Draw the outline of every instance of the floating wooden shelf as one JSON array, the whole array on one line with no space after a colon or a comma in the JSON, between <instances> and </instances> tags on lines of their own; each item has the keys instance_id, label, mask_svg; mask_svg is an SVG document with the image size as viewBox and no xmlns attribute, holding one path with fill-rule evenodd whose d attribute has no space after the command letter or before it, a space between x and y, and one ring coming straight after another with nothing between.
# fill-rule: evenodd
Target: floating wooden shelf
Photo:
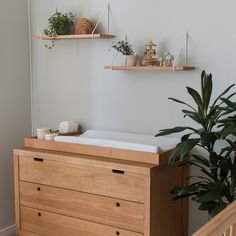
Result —
<instances>
[{"instance_id":1,"label":"floating wooden shelf","mask_svg":"<svg viewBox=\"0 0 236 236\"><path fill-rule=\"evenodd\" d=\"M195 68L196 67L184 66L169 67L151 66L106 66L103 68L113 70L134 71L185 71L194 70Z\"/></svg>"},{"instance_id":2,"label":"floating wooden shelf","mask_svg":"<svg viewBox=\"0 0 236 236\"><path fill-rule=\"evenodd\" d=\"M39 36L36 38L43 40L65 40L82 39L108 39L115 38L115 36L114 35L100 34L82 34L80 35L59 35L55 37L50 37L45 35Z\"/></svg>"}]
</instances>

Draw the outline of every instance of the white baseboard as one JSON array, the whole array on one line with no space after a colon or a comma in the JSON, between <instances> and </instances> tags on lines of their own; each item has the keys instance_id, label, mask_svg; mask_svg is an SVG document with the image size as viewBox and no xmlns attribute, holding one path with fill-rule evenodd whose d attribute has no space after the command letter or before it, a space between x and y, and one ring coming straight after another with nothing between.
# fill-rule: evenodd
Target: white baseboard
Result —
<instances>
[{"instance_id":1,"label":"white baseboard","mask_svg":"<svg viewBox=\"0 0 236 236\"><path fill-rule=\"evenodd\" d=\"M0 236L16 236L16 227L17 226L13 225L11 226L10 226L0 230Z\"/></svg>"}]
</instances>

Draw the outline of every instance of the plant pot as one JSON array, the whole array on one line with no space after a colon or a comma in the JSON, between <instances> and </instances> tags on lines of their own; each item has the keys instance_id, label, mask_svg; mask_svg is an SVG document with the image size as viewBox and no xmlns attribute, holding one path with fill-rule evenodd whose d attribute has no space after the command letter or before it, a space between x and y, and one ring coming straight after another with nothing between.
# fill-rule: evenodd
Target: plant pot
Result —
<instances>
[{"instance_id":1,"label":"plant pot","mask_svg":"<svg viewBox=\"0 0 236 236\"><path fill-rule=\"evenodd\" d=\"M125 65L130 66L136 66L138 61L138 56L136 55L128 55L127 57L126 55L126 60L127 64Z\"/></svg>"},{"instance_id":2,"label":"plant pot","mask_svg":"<svg viewBox=\"0 0 236 236\"><path fill-rule=\"evenodd\" d=\"M65 24L63 25L56 30L57 35L70 35L72 32L72 24L69 22L65 22L67 23L63 23Z\"/></svg>"}]
</instances>

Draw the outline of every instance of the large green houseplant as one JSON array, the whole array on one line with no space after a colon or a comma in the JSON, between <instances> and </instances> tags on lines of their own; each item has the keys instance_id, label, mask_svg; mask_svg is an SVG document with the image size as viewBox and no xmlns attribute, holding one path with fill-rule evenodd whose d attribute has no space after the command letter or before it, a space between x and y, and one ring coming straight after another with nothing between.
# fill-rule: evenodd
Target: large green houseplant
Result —
<instances>
[{"instance_id":1,"label":"large green houseplant","mask_svg":"<svg viewBox=\"0 0 236 236\"><path fill-rule=\"evenodd\" d=\"M236 103L232 102L231 100L235 93L228 94L234 85L229 87L212 102L211 99L213 86L211 74L207 75L203 70L201 77L201 93L187 86L187 90L195 102L196 106L192 106L175 98L169 98L172 100L183 105L187 106L188 110L183 108L184 117L188 117L196 123L196 127L178 127L161 130L156 136L171 135L169 134L184 132L181 140L173 151L170 157L170 163L180 165L190 164L199 168L202 174L198 176L190 176L191 182L186 186L175 187L172 192L174 199L178 199L182 198L191 197L191 199L199 204L199 210L203 210L208 211L209 219L213 217L236 199L236 158L235 154L236 148L236 142L230 139L230 135L236 136L236 117L234 113L236 110ZM219 148L218 141L225 138L227 145ZM192 152L195 147L199 148L198 152Z\"/></svg>"}]
</instances>

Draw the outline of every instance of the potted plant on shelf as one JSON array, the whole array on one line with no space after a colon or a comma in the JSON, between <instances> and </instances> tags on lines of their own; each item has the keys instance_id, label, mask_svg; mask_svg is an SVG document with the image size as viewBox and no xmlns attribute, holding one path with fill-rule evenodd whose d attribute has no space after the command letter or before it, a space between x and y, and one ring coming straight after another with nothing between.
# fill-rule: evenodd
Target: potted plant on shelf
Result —
<instances>
[{"instance_id":1,"label":"potted plant on shelf","mask_svg":"<svg viewBox=\"0 0 236 236\"><path fill-rule=\"evenodd\" d=\"M52 43L50 46L46 45L45 46L50 49L52 49L54 46L54 41L56 36L59 35L69 35L74 33L74 19L75 17L72 12L66 13L64 13L56 11L56 13L51 16L48 20L48 24L46 28L44 30L44 34L52 38L51 43Z\"/></svg>"},{"instance_id":2,"label":"potted plant on shelf","mask_svg":"<svg viewBox=\"0 0 236 236\"><path fill-rule=\"evenodd\" d=\"M126 65L129 66L136 66L138 61L138 56L136 55L134 55L134 51L131 45L126 41L122 41L124 40L120 41L119 41L115 43L112 47L118 52L116 53L120 53L126 57Z\"/></svg>"},{"instance_id":3,"label":"potted plant on shelf","mask_svg":"<svg viewBox=\"0 0 236 236\"><path fill-rule=\"evenodd\" d=\"M190 176L191 182L186 186L179 186L174 188L172 192L174 199L179 199L189 197L199 205L199 210L208 211L209 219L211 219L236 199L236 142L231 139L232 135L236 138L236 118L235 114L236 108L236 104L230 100L236 93L228 94L234 85L227 88L224 92L219 95L215 101L211 102L213 84L211 74L207 75L203 70L201 78L201 93L187 86L187 90L195 102L196 106L192 106L184 102L174 98L169 99L188 107L189 109L182 110L184 117L188 117L197 123L198 128L194 127L177 127L170 129L161 130L156 136L160 136L169 135L174 133L185 132L180 141L172 153L169 160L171 164L189 165L196 166L202 174L198 176ZM225 140L225 146L220 148L218 140ZM196 146L200 149L197 153L192 152Z\"/></svg>"}]
</instances>

